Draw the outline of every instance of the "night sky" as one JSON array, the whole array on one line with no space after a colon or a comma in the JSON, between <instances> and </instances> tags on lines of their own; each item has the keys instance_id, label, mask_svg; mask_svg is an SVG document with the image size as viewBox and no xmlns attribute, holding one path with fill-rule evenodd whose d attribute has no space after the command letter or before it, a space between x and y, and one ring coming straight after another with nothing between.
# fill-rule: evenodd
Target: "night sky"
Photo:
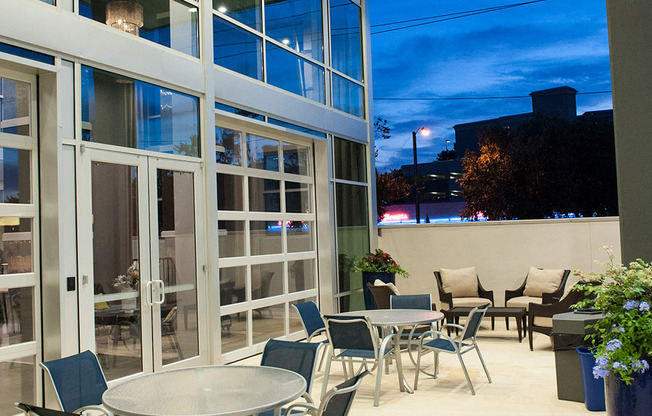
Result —
<instances>
[{"instance_id":1,"label":"night sky","mask_svg":"<svg viewBox=\"0 0 652 416\"><path fill-rule=\"evenodd\" d=\"M430 136L418 138L418 162L423 163L433 161L444 148L446 139L454 141L453 125L532 111L529 93L533 91L567 85L583 93L611 90L606 10L605 0L549 0L526 5L383 33L379 31L436 20L413 20L436 16L520 3L527 0L405 0L398 2L371 0L369 4L371 34L374 118L383 117L391 129L391 139L375 141L378 152L375 165L381 171L412 163L412 132L423 126L431 130ZM612 108L611 93L577 95L578 113ZM506 96L528 96L523 98L480 100L447 100L452 97L501 97ZM435 101L386 101L378 98L434 98L448 98ZM407 20L403 24L389 25L382 24Z\"/></svg>"}]
</instances>

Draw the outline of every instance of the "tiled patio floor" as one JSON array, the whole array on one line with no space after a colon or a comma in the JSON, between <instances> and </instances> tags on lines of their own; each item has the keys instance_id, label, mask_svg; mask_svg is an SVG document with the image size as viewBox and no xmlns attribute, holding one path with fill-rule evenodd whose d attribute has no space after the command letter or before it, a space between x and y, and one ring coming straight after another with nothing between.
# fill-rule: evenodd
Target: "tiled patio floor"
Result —
<instances>
[{"instance_id":1,"label":"tiled patio floor","mask_svg":"<svg viewBox=\"0 0 652 416\"><path fill-rule=\"evenodd\" d=\"M440 414L448 416L463 415L476 416L489 415L514 416L537 415L562 415L566 416L591 414L600 415L606 412L588 412L582 403L557 400L554 355L551 348L550 337L534 333L534 351L530 352L526 338L519 344L515 329L506 332L503 320L496 320L496 331L491 331L487 321L479 332L478 342L494 382L489 384L476 354L472 351L464 356L470 376L476 390L476 396L471 396L458 361L454 355L440 354L441 371L438 379L434 380L425 376L420 376L418 390L412 395L399 392L395 367L391 368L390 374L383 374L380 404L376 409L373 405L373 397L375 377L369 376L364 380L352 407L350 416L386 416L429 415ZM405 352L403 361L407 379L411 386L414 381L414 368ZM329 385L333 386L343 380L341 365L334 365ZM313 397L318 397L323 379L323 372L316 375ZM260 355L247 360L240 364L259 364ZM432 353L425 360L432 370Z\"/></svg>"}]
</instances>

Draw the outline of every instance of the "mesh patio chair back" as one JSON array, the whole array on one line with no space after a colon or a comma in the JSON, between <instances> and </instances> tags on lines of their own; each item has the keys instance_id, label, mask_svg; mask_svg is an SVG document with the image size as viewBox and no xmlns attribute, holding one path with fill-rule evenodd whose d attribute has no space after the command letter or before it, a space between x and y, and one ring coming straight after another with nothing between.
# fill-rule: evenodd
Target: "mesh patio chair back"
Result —
<instances>
[{"instance_id":1,"label":"mesh patio chair back","mask_svg":"<svg viewBox=\"0 0 652 416\"><path fill-rule=\"evenodd\" d=\"M66 412L72 412L89 405L102 405L102 395L107 389L106 380L96 355L88 350L76 355L41 363L52 382L62 409Z\"/></svg>"},{"instance_id":2,"label":"mesh patio chair back","mask_svg":"<svg viewBox=\"0 0 652 416\"><path fill-rule=\"evenodd\" d=\"M349 413L352 403L363 377L370 373L366 371L334 387L323 400L321 416L345 416Z\"/></svg>"},{"instance_id":3,"label":"mesh patio chair back","mask_svg":"<svg viewBox=\"0 0 652 416\"><path fill-rule=\"evenodd\" d=\"M354 316L340 317L326 316L326 321L330 343L333 349L337 349L368 350L376 352L377 348L376 341L372 335L373 331L370 321L365 316Z\"/></svg>"},{"instance_id":4,"label":"mesh patio chair back","mask_svg":"<svg viewBox=\"0 0 652 416\"><path fill-rule=\"evenodd\" d=\"M14 405L19 409L24 412L26 416L78 416L81 414L77 413L65 412L36 406L22 403L15 403Z\"/></svg>"},{"instance_id":5,"label":"mesh patio chair back","mask_svg":"<svg viewBox=\"0 0 652 416\"><path fill-rule=\"evenodd\" d=\"M318 333L325 331L325 325L320 312L317 306L312 300L308 302L293 304L292 305L298 312L305 330L307 334L308 340Z\"/></svg>"},{"instance_id":6,"label":"mesh patio chair back","mask_svg":"<svg viewBox=\"0 0 652 416\"><path fill-rule=\"evenodd\" d=\"M479 329L480 325L489 305L488 304L481 307L475 308L470 312L465 326L464 331L461 337L462 341L475 337Z\"/></svg>"},{"instance_id":7,"label":"mesh patio chair back","mask_svg":"<svg viewBox=\"0 0 652 416\"><path fill-rule=\"evenodd\" d=\"M390 309L409 309L432 310L431 294L420 294L418 295L392 295L390 298Z\"/></svg>"},{"instance_id":8,"label":"mesh patio chair back","mask_svg":"<svg viewBox=\"0 0 652 416\"><path fill-rule=\"evenodd\" d=\"M270 339L265 346L262 357L261 366L274 367L289 370L297 373L305 378L307 385L306 392L309 393L315 371L319 349L322 345L321 343L309 343L286 341Z\"/></svg>"}]
</instances>

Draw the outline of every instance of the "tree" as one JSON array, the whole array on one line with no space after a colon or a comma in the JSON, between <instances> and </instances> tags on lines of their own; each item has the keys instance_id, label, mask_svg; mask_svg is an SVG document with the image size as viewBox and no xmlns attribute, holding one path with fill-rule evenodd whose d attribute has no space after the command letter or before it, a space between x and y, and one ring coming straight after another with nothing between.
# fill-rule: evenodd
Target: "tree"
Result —
<instances>
[{"instance_id":1,"label":"tree","mask_svg":"<svg viewBox=\"0 0 652 416\"><path fill-rule=\"evenodd\" d=\"M452 150L444 150L438 154L437 159L439 161L453 160L457 158L457 153L455 149L450 149Z\"/></svg>"},{"instance_id":2,"label":"tree","mask_svg":"<svg viewBox=\"0 0 652 416\"><path fill-rule=\"evenodd\" d=\"M380 173L376 169L376 186L377 210L378 220L380 221L385 213L388 206L409 196L411 188L401 170L390 168L389 172Z\"/></svg>"},{"instance_id":3,"label":"tree","mask_svg":"<svg viewBox=\"0 0 652 416\"><path fill-rule=\"evenodd\" d=\"M480 212L489 219L534 219L551 217L557 214L573 213L584 216L599 215L617 215L617 199L613 123L603 118L585 116L571 122L562 119L539 117L521 125L515 135L508 129L497 126L480 131L479 152L468 152L463 162L464 172L460 182L464 191L467 207L462 216L475 219Z\"/></svg>"},{"instance_id":4,"label":"tree","mask_svg":"<svg viewBox=\"0 0 652 416\"><path fill-rule=\"evenodd\" d=\"M391 136L391 130L389 126L387 126L387 120L381 117L377 117L374 123L374 141L377 141L381 139L388 140ZM377 157L378 155L378 149L376 148L373 150L375 151L374 156Z\"/></svg>"}]
</instances>

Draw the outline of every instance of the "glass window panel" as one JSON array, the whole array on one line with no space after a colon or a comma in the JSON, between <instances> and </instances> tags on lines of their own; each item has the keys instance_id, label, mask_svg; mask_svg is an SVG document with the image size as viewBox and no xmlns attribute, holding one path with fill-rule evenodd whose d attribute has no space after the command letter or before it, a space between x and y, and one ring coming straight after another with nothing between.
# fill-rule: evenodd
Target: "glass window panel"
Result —
<instances>
[{"instance_id":1,"label":"glass window panel","mask_svg":"<svg viewBox=\"0 0 652 416\"><path fill-rule=\"evenodd\" d=\"M115 28L187 54L198 58L198 9L191 4L175 0L165 1L155 1L139 2L142 8L140 20L131 25L121 24L120 27L118 22L122 22L120 13L114 11L110 14L112 0L79 0L79 14L104 24L108 24L107 19L115 15Z\"/></svg>"},{"instance_id":2,"label":"glass window panel","mask_svg":"<svg viewBox=\"0 0 652 416\"><path fill-rule=\"evenodd\" d=\"M245 255L245 221L218 221L219 253L219 258L237 257Z\"/></svg>"},{"instance_id":3,"label":"glass window panel","mask_svg":"<svg viewBox=\"0 0 652 416\"><path fill-rule=\"evenodd\" d=\"M8 217L0 217L0 236L1 240L0 245L0 274L27 273L33 271L32 262L32 242L33 238L32 231L32 220L28 218Z\"/></svg>"},{"instance_id":4,"label":"glass window panel","mask_svg":"<svg viewBox=\"0 0 652 416\"><path fill-rule=\"evenodd\" d=\"M282 147L283 151L284 172L293 174L306 175L310 175L310 148L308 147L298 145L284 142Z\"/></svg>"},{"instance_id":5,"label":"glass window panel","mask_svg":"<svg viewBox=\"0 0 652 416\"><path fill-rule=\"evenodd\" d=\"M248 166L254 168L272 171L279 171L279 141L252 135L247 135L247 154Z\"/></svg>"},{"instance_id":6,"label":"glass window panel","mask_svg":"<svg viewBox=\"0 0 652 416\"><path fill-rule=\"evenodd\" d=\"M270 124L276 125L300 132L305 133L319 137L325 138L326 134L322 132L304 127L269 117L268 116L267 121Z\"/></svg>"},{"instance_id":7,"label":"glass window panel","mask_svg":"<svg viewBox=\"0 0 652 416\"><path fill-rule=\"evenodd\" d=\"M237 350L247 346L247 321L246 317L248 312L234 314L221 316L221 339L222 353L225 353Z\"/></svg>"},{"instance_id":8,"label":"glass window panel","mask_svg":"<svg viewBox=\"0 0 652 416\"><path fill-rule=\"evenodd\" d=\"M322 0L305 0L301 1L291 0L280 0L282 1L266 2L265 9L265 33L290 48L319 61L323 61Z\"/></svg>"},{"instance_id":9,"label":"glass window panel","mask_svg":"<svg viewBox=\"0 0 652 416\"><path fill-rule=\"evenodd\" d=\"M253 343L255 344L268 341L271 338L277 338L285 335L285 330L284 326L285 304L279 304L268 307L265 307L253 310Z\"/></svg>"},{"instance_id":10,"label":"glass window panel","mask_svg":"<svg viewBox=\"0 0 652 416\"><path fill-rule=\"evenodd\" d=\"M36 356L29 356L5 361L0 361L0 374L2 378L2 388L0 388L0 414L5 415L14 415L20 412L12 404L16 402L27 403L33 404L37 401L35 389L36 383Z\"/></svg>"},{"instance_id":11,"label":"glass window panel","mask_svg":"<svg viewBox=\"0 0 652 416\"><path fill-rule=\"evenodd\" d=\"M310 184L285 181L286 212L293 213L311 213L311 205L312 197Z\"/></svg>"},{"instance_id":12,"label":"glass window panel","mask_svg":"<svg viewBox=\"0 0 652 416\"><path fill-rule=\"evenodd\" d=\"M333 107L337 109L348 113L358 117L364 117L363 91L363 87L335 74L333 74Z\"/></svg>"},{"instance_id":13,"label":"glass window panel","mask_svg":"<svg viewBox=\"0 0 652 416\"><path fill-rule=\"evenodd\" d=\"M54 57L52 56L26 49L0 42L0 52L14 55L33 60L50 65L54 65ZM53 2L55 0L49 0Z\"/></svg>"},{"instance_id":14,"label":"glass window panel","mask_svg":"<svg viewBox=\"0 0 652 416\"><path fill-rule=\"evenodd\" d=\"M55 5L56 4L56 0L40 0L43 2L51 5Z\"/></svg>"},{"instance_id":15,"label":"glass window panel","mask_svg":"<svg viewBox=\"0 0 652 416\"><path fill-rule=\"evenodd\" d=\"M343 296L339 298L339 311L342 312L354 311L361 310L365 310L364 298L362 292L357 292L349 295Z\"/></svg>"},{"instance_id":16,"label":"glass window panel","mask_svg":"<svg viewBox=\"0 0 652 416\"><path fill-rule=\"evenodd\" d=\"M258 80L263 80L262 40L261 38L214 15L213 20L213 26L214 62L215 64L239 73Z\"/></svg>"},{"instance_id":17,"label":"glass window panel","mask_svg":"<svg viewBox=\"0 0 652 416\"><path fill-rule=\"evenodd\" d=\"M362 277L360 272L352 272L348 270L353 257L369 252L370 244L367 199L367 187L337 183L336 188L337 241L338 253L339 293L362 288Z\"/></svg>"},{"instance_id":18,"label":"glass window panel","mask_svg":"<svg viewBox=\"0 0 652 416\"><path fill-rule=\"evenodd\" d=\"M82 66L82 138L88 141L153 151L199 157L200 153L199 144L199 102L198 98L151 84L135 80L86 66Z\"/></svg>"},{"instance_id":19,"label":"glass window panel","mask_svg":"<svg viewBox=\"0 0 652 416\"><path fill-rule=\"evenodd\" d=\"M331 0L330 5L331 36L332 64L333 68L357 80L362 80L362 60L361 13L360 8L349 0Z\"/></svg>"},{"instance_id":20,"label":"glass window panel","mask_svg":"<svg viewBox=\"0 0 652 416\"><path fill-rule=\"evenodd\" d=\"M304 331L304 327L303 327L301 319L296 309L290 306L289 310L290 310L289 322L290 324L290 333L294 333L300 331ZM317 299L314 297L307 298L288 302L290 305L295 304L303 303L311 301L317 303Z\"/></svg>"},{"instance_id":21,"label":"glass window panel","mask_svg":"<svg viewBox=\"0 0 652 416\"><path fill-rule=\"evenodd\" d=\"M231 106L215 102L215 108L219 110L227 112L244 117L264 121L264 116L250 111Z\"/></svg>"},{"instance_id":22,"label":"glass window panel","mask_svg":"<svg viewBox=\"0 0 652 416\"><path fill-rule=\"evenodd\" d=\"M0 203L14 203L29 204L31 201L31 154L28 150L0 147Z\"/></svg>"},{"instance_id":23,"label":"glass window panel","mask_svg":"<svg viewBox=\"0 0 652 416\"><path fill-rule=\"evenodd\" d=\"M288 282L289 292L291 293L315 288L315 260L313 259L293 261L288 262Z\"/></svg>"},{"instance_id":24,"label":"glass window panel","mask_svg":"<svg viewBox=\"0 0 652 416\"><path fill-rule=\"evenodd\" d=\"M213 0L213 9L230 17L256 30L261 31L261 0Z\"/></svg>"},{"instance_id":25,"label":"glass window panel","mask_svg":"<svg viewBox=\"0 0 652 416\"><path fill-rule=\"evenodd\" d=\"M298 252L311 251L314 249L313 236L313 223L306 221L286 221L287 241L287 252Z\"/></svg>"},{"instance_id":26,"label":"glass window panel","mask_svg":"<svg viewBox=\"0 0 652 416\"><path fill-rule=\"evenodd\" d=\"M280 221L250 221L250 233L251 255L278 254L282 252L282 241Z\"/></svg>"},{"instance_id":27,"label":"glass window panel","mask_svg":"<svg viewBox=\"0 0 652 416\"><path fill-rule=\"evenodd\" d=\"M284 293L283 282L283 263L272 263L268 264L252 265L251 268L252 300L267 298L268 297L280 295Z\"/></svg>"},{"instance_id":28,"label":"glass window panel","mask_svg":"<svg viewBox=\"0 0 652 416\"><path fill-rule=\"evenodd\" d=\"M280 181L276 180L249 177L249 210L253 212L280 212Z\"/></svg>"},{"instance_id":29,"label":"glass window panel","mask_svg":"<svg viewBox=\"0 0 652 416\"><path fill-rule=\"evenodd\" d=\"M35 340L34 333L34 291L32 287L24 287L22 288L0 288L0 345L14 345Z\"/></svg>"},{"instance_id":30,"label":"glass window panel","mask_svg":"<svg viewBox=\"0 0 652 416\"><path fill-rule=\"evenodd\" d=\"M225 128L217 127L215 128L216 140L216 159L217 163L236 165L241 166L241 132L232 130Z\"/></svg>"},{"instance_id":31,"label":"glass window panel","mask_svg":"<svg viewBox=\"0 0 652 416\"><path fill-rule=\"evenodd\" d=\"M335 178L361 182L366 182L366 146L362 144L338 138L335 138L334 142L335 152L334 158L335 170Z\"/></svg>"},{"instance_id":32,"label":"glass window panel","mask_svg":"<svg viewBox=\"0 0 652 416\"><path fill-rule=\"evenodd\" d=\"M4 78L0 78L0 133L6 133L26 136L30 136L30 118L31 88L30 84L25 82L16 81Z\"/></svg>"},{"instance_id":33,"label":"glass window panel","mask_svg":"<svg viewBox=\"0 0 652 416\"><path fill-rule=\"evenodd\" d=\"M246 284L246 280L247 266L239 266L237 267L219 268L220 290L220 302L222 306L243 302L246 300L245 294Z\"/></svg>"},{"instance_id":34,"label":"glass window panel","mask_svg":"<svg viewBox=\"0 0 652 416\"><path fill-rule=\"evenodd\" d=\"M267 62L267 82L272 85L301 96L320 103L324 103L324 69L320 66L313 64L306 60L282 48L276 46L269 42L266 44Z\"/></svg>"},{"instance_id":35,"label":"glass window panel","mask_svg":"<svg viewBox=\"0 0 652 416\"><path fill-rule=\"evenodd\" d=\"M91 170L92 185L93 243L93 280L95 299L95 336L96 350L107 380L112 380L142 371L142 353L139 267L139 235L138 172L136 166L122 165L92 161Z\"/></svg>"},{"instance_id":36,"label":"glass window panel","mask_svg":"<svg viewBox=\"0 0 652 416\"><path fill-rule=\"evenodd\" d=\"M217 173L218 210L237 211L244 211L244 206L243 181L243 176L239 176Z\"/></svg>"}]
</instances>

